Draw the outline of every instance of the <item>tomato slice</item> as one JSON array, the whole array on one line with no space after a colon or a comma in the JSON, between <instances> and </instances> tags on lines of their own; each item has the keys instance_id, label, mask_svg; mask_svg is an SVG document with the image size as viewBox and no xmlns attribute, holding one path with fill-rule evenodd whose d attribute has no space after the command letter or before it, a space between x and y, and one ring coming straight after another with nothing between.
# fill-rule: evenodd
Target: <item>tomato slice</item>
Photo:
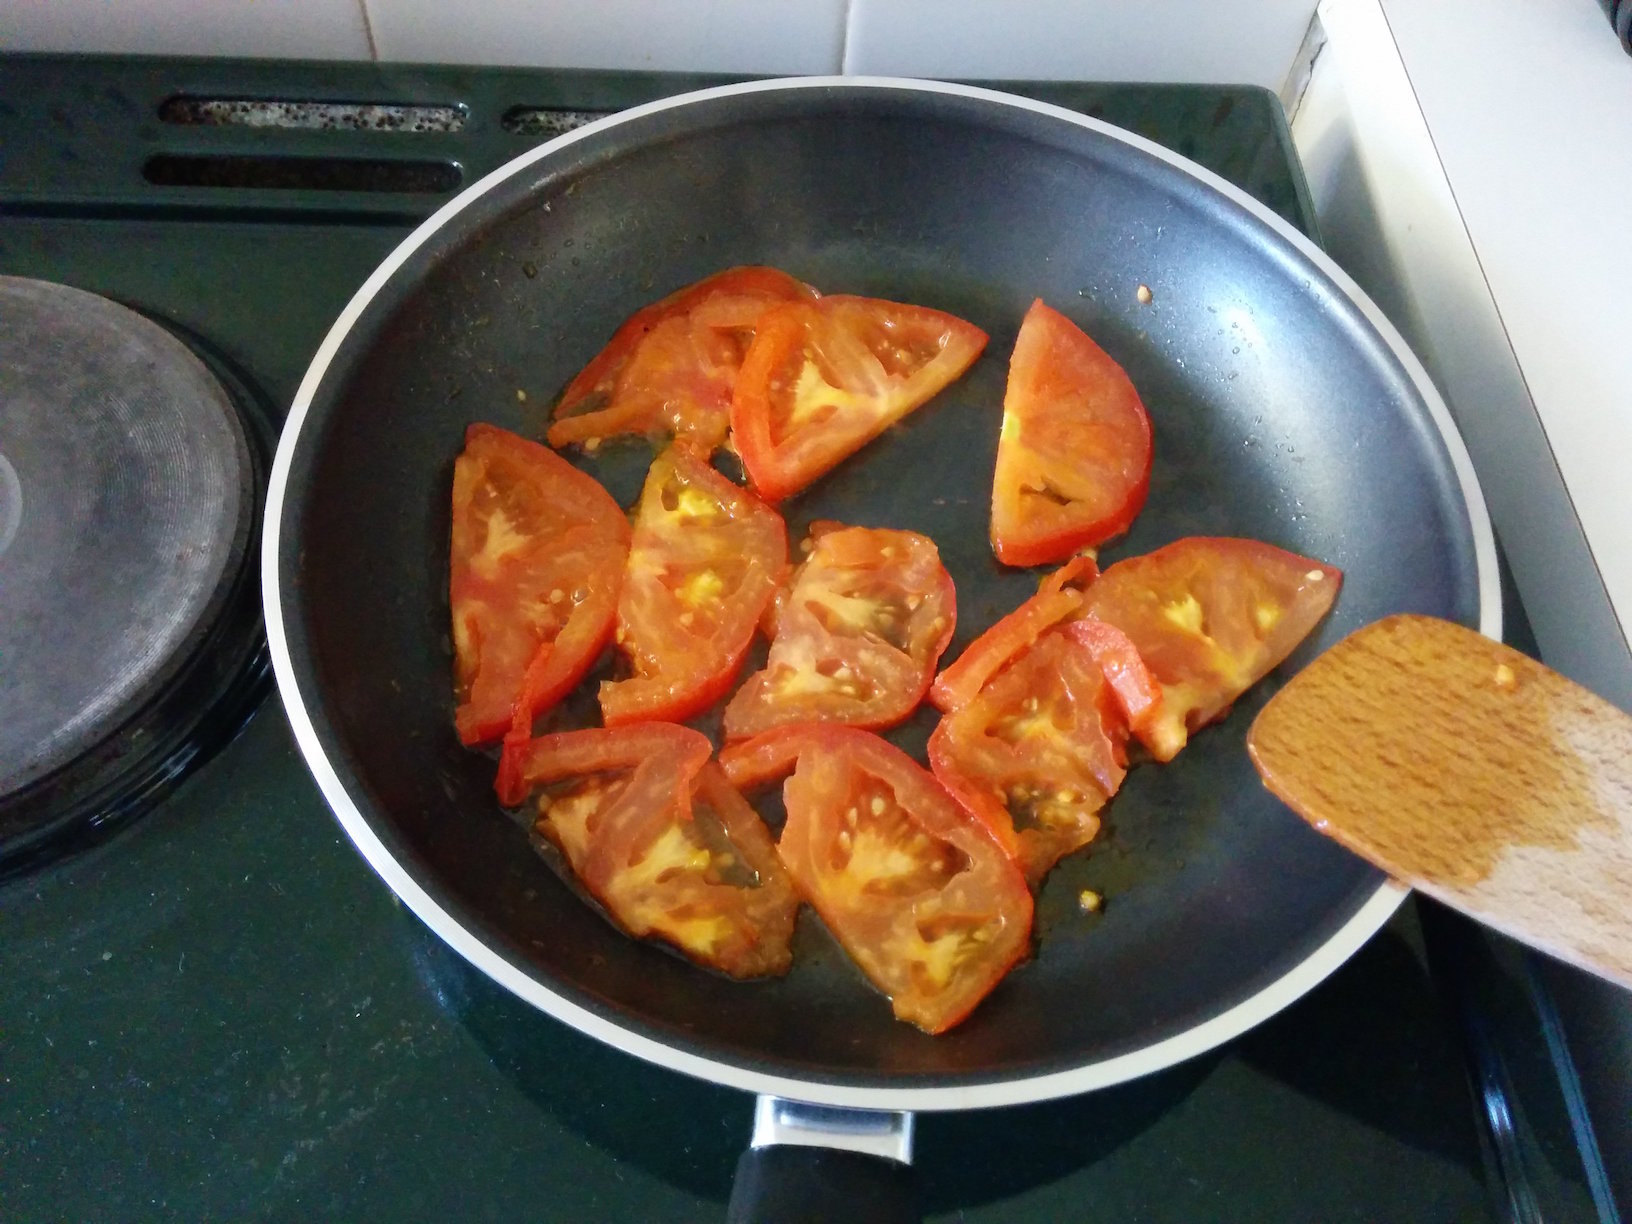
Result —
<instances>
[{"instance_id":1,"label":"tomato slice","mask_svg":"<svg viewBox=\"0 0 1632 1224\"><path fill-rule=\"evenodd\" d=\"M778 501L800 490L953 382L971 365L987 343L986 333L959 318L931 309L876 299L837 295L782 305L762 316L743 362L731 407L731 434L754 489L769 501Z\"/></svg>"},{"instance_id":2,"label":"tomato slice","mask_svg":"<svg viewBox=\"0 0 1632 1224\"><path fill-rule=\"evenodd\" d=\"M1156 758L1169 761L1184 746L1191 732L1225 715L1234 701L1292 652L1334 604L1343 577L1338 568L1249 539L1191 537L1110 566L1084 594L1083 614L1118 627L1130 640L1161 688L1160 712L1134 730Z\"/></svg>"},{"instance_id":3,"label":"tomato slice","mask_svg":"<svg viewBox=\"0 0 1632 1224\"><path fill-rule=\"evenodd\" d=\"M1056 561L1124 532L1142 507L1147 496L1152 457L1151 424L1138 395L1122 368L1077 326L1038 299L1022 321L1010 365L993 485L990 537L997 557L1007 565L1028 566Z\"/></svg>"},{"instance_id":4,"label":"tomato slice","mask_svg":"<svg viewBox=\"0 0 1632 1224\"><path fill-rule=\"evenodd\" d=\"M611 633L630 534L623 512L599 484L541 445L494 426L473 423L454 469L450 561L450 597L456 678L456 730L468 746L492 741L514 728L526 735L534 718L563 697L592 665Z\"/></svg>"},{"instance_id":5,"label":"tomato slice","mask_svg":"<svg viewBox=\"0 0 1632 1224\"><path fill-rule=\"evenodd\" d=\"M622 434L648 435L665 431L688 439L707 452L725 441L735 380L760 315L773 304L817 297L815 289L776 269L767 267L738 267L715 274L638 311L620 327L606 347L573 379L561 396L547 439L556 448Z\"/></svg>"},{"instance_id":6,"label":"tomato slice","mask_svg":"<svg viewBox=\"0 0 1632 1224\"><path fill-rule=\"evenodd\" d=\"M709 763L710 744L700 733L671 724L649 723L614 729L590 729L507 743L501 768L501 798L515 806L540 786L534 830L558 846L577 877L620 927L636 937L654 936L675 946L689 958L739 979L786 972L798 900L766 828L717 767Z\"/></svg>"},{"instance_id":7,"label":"tomato slice","mask_svg":"<svg viewBox=\"0 0 1632 1224\"><path fill-rule=\"evenodd\" d=\"M989 824L1032 882L1041 879L1059 858L1089 843L1100 829L1099 810L1120 785L1125 773L1127 729L1110 683L1090 650L1061 629L1046 633L983 688L978 695L944 718L929 739L929 760L934 774L968 811Z\"/></svg>"},{"instance_id":8,"label":"tomato slice","mask_svg":"<svg viewBox=\"0 0 1632 1224\"><path fill-rule=\"evenodd\" d=\"M932 540L915 532L841 527L815 537L807 560L798 567L774 618L775 632L764 668L747 678L723 713L726 739L746 738L785 723L818 721L878 728L907 719L923 698L955 626L955 591Z\"/></svg>"},{"instance_id":9,"label":"tomato slice","mask_svg":"<svg viewBox=\"0 0 1632 1224\"><path fill-rule=\"evenodd\" d=\"M633 678L602 684L598 695L606 726L650 720L681 721L712 705L732 685L758 624L783 575L787 558L786 527L777 513L718 473L702 459L679 446L663 451L651 465L637 511L629 560L618 601L616 641L633 665Z\"/></svg>"},{"instance_id":10,"label":"tomato slice","mask_svg":"<svg viewBox=\"0 0 1632 1224\"><path fill-rule=\"evenodd\" d=\"M1033 903L1023 877L989 829L960 810L934 778L901 751L871 733L843 727L817 725L771 731L766 752L745 744L737 757L763 767L774 758L781 768L760 773L759 779L793 768L783 788L787 815L777 849L800 895L810 903L867 978L890 999L895 1016L933 1034L943 1032L962 1020L1028 950Z\"/></svg>"},{"instance_id":11,"label":"tomato slice","mask_svg":"<svg viewBox=\"0 0 1632 1224\"><path fill-rule=\"evenodd\" d=\"M929 701L947 714L972 700L993 676L1030 646L1048 629L1079 614L1082 603L1081 588L1094 580L1099 572L1093 558L1078 557L1045 579L1038 593L1004 616L967 647L958 660L939 674L928 692Z\"/></svg>"}]
</instances>

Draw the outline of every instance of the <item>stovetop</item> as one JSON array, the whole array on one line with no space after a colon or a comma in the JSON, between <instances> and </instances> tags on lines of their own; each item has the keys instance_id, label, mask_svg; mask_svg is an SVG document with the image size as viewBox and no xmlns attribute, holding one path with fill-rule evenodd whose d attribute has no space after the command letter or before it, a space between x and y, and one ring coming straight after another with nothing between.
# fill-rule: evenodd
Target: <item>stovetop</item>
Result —
<instances>
[{"instance_id":1,"label":"stovetop","mask_svg":"<svg viewBox=\"0 0 1632 1224\"><path fill-rule=\"evenodd\" d=\"M529 1009L467 967L405 912L345 841L300 760L277 700L140 822L90 852L0 887L0 1210L5 1219L721 1220L733 1167L749 1136L751 1099L626 1058ZM1437 907L1409 902L1383 932L1306 999L1221 1050L1158 1075L1083 1097L999 1111L920 1117L917 1159L934 1221L1593 1220L1611 1216L1566 1059L1555 1055L1523 958ZM408 230L455 190L584 113L600 112L716 81L670 75L164 60L0 57L0 272L59 281L116 298L199 340L273 405L288 405L309 357L349 295ZM1213 168L1308 230L1313 219L1277 101L1264 91L1222 87L1035 85L1020 88L1133 129ZM201 104L199 100L306 99L338 104L320 112Z\"/></svg>"}]
</instances>

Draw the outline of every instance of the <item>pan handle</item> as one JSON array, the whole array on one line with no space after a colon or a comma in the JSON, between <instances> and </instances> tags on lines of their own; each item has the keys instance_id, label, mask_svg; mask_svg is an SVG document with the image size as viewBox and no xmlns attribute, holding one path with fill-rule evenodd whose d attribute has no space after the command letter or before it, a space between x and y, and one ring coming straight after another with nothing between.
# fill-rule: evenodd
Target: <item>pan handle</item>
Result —
<instances>
[{"instance_id":1,"label":"pan handle","mask_svg":"<svg viewBox=\"0 0 1632 1224\"><path fill-rule=\"evenodd\" d=\"M913 1114L809 1105L772 1096L759 1096L750 1147L739 1160L728 1211L728 1224L916 1224L922 1219L918 1179L911 1165Z\"/></svg>"}]
</instances>

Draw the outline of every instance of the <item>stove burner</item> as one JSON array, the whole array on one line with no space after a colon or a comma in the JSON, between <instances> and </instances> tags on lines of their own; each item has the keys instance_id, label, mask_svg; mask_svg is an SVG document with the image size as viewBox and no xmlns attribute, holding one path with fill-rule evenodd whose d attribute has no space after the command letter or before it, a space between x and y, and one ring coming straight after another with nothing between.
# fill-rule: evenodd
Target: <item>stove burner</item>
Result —
<instances>
[{"instance_id":1,"label":"stove burner","mask_svg":"<svg viewBox=\"0 0 1632 1224\"><path fill-rule=\"evenodd\" d=\"M261 653L258 617L242 611L255 603L250 561L259 512L263 444L221 382L188 347L161 326L111 301L64 286L0 276L0 686L0 873L31 863L127 817L171 785L212 739L226 740L244 720L221 703L244 707L245 673Z\"/></svg>"}]
</instances>

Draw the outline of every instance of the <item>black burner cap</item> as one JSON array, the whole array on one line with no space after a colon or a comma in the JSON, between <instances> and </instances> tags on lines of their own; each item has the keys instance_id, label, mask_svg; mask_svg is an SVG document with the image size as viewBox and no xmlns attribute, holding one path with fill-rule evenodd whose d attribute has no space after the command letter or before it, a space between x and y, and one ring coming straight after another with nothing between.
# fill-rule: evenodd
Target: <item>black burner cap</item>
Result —
<instances>
[{"instance_id":1,"label":"black burner cap","mask_svg":"<svg viewBox=\"0 0 1632 1224\"><path fill-rule=\"evenodd\" d=\"M8 835L7 804L28 809L26 817L10 812L11 825L51 819L51 791L74 803L105 787L106 777L88 781L87 768L102 775L142 753L110 746L150 717L191 668L244 581L258 510L255 456L240 411L220 381L189 348L163 327L116 303L66 286L0 276L0 716L0 839Z\"/></svg>"}]
</instances>

